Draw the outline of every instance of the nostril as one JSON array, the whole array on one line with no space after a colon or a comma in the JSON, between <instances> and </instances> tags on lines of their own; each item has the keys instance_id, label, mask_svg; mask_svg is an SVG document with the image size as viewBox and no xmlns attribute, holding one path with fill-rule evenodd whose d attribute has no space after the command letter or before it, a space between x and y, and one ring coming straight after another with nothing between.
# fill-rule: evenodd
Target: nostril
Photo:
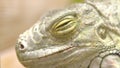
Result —
<instances>
[{"instance_id":1,"label":"nostril","mask_svg":"<svg viewBox=\"0 0 120 68\"><path fill-rule=\"evenodd\" d=\"M25 48L23 44L20 44L20 49L23 50Z\"/></svg>"},{"instance_id":2,"label":"nostril","mask_svg":"<svg viewBox=\"0 0 120 68\"><path fill-rule=\"evenodd\" d=\"M21 44L20 47L21 45L21 49L24 49L24 45Z\"/></svg>"}]
</instances>

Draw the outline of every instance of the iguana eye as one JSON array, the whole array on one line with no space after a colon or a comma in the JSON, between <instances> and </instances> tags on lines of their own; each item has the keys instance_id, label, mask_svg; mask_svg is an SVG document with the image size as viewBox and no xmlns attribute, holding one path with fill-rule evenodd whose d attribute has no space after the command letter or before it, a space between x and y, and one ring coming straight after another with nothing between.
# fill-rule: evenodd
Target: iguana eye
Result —
<instances>
[{"instance_id":1,"label":"iguana eye","mask_svg":"<svg viewBox=\"0 0 120 68\"><path fill-rule=\"evenodd\" d=\"M55 38L58 40L63 41L69 40L70 39L74 37L77 32L78 27L78 23L79 21L77 15L70 15L62 17L57 20L56 20L54 24L52 24L51 28L49 30L50 34Z\"/></svg>"},{"instance_id":2,"label":"iguana eye","mask_svg":"<svg viewBox=\"0 0 120 68\"><path fill-rule=\"evenodd\" d=\"M100 38L105 39L107 35L107 29L103 26L99 26L97 32L100 37Z\"/></svg>"}]
</instances>

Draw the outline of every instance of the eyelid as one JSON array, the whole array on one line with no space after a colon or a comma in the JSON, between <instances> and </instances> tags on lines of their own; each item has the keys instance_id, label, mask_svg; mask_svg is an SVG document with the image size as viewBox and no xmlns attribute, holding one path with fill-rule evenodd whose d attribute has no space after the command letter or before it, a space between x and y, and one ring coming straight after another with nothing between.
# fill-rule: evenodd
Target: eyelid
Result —
<instances>
[{"instance_id":1,"label":"eyelid","mask_svg":"<svg viewBox=\"0 0 120 68\"><path fill-rule=\"evenodd\" d=\"M73 24L72 26L66 29L61 31L57 31L57 33L62 34L68 33L74 30L77 25L78 24Z\"/></svg>"},{"instance_id":2,"label":"eyelid","mask_svg":"<svg viewBox=\"0 0 120 68\"><path fill-rule=\"evenodd\" d=\"M68 29L74 25L75 25L77 21L76 21L72 19L67 19L65 20L64 18L64 20L60 22L60 26L58 22L58 25L54 28L56 31L60 31ZM61 23L62 23L63 24L61 24Z\"/></svg>"},{"instance_id":3,"label":"eyelid","mask_svg":"<svg viewBox=\"0 0 120 68\"><path fill-rule=\"evenodd\" d=\"M65 19L61 21L60 20L60 24L59 22L55 27L55 29L59 29L59 28L67 25L71 23L68 23L72 21L72 19Z\"/></svg>"}]
</instances>

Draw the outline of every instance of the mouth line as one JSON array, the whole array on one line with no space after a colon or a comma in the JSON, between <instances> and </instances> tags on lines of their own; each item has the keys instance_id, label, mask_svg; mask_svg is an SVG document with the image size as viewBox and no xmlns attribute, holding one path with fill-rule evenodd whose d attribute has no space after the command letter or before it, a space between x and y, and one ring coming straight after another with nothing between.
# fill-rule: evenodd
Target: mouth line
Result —
<instances>
[{"instance_id":1,"label":"mouth line","mask_svg":"<svg viewBox=\"0 0 120 68\"><path fill-rule=\"evenodd\" d=\"M68 46L64 45L66 46L61 46L57 47L59 46L55 47L53 47L55 46L51 47L43 49L33 51L29 52L25 52L23 55L25 58L21 61L23 62L28 61L32 61L32 59L36 60L34 59L40 59L44 58L57 54L61 53L67 50L69 50L76 47L72 46L70 46L66 45Z\"/></svg>"}]
</instances>

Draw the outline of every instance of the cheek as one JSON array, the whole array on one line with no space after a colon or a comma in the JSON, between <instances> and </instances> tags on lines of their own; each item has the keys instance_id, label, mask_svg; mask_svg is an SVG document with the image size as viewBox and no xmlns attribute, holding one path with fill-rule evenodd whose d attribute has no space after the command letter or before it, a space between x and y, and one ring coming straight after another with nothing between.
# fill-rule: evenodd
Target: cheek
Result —
<instances>
[{"instance_id":1,"label":"cheek","mask_svg":"<svg viewBox=\"0 0 120 68\"><path fill-rule=\"evenodd\" d=\"M116 56L111 56L113 55L107 57L103 60L102 67L103 68L120 68L120 57Z\"/></svg>"}]
</instances>

